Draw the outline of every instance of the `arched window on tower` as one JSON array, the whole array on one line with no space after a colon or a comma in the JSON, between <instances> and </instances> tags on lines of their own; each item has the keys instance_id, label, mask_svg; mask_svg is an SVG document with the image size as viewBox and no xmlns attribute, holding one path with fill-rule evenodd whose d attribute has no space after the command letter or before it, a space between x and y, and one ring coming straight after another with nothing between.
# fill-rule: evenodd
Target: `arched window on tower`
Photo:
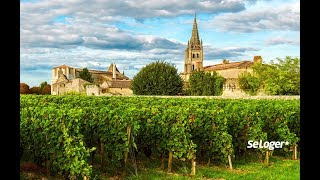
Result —
<instances>
[{"instance_id":1,"label":"arched window on tower","mask_svg":"<svg viewBox=\"0 0 320 180\"><path fill-rule=\"evenodd\" d=\"M194 57L192 58L195 58L195 54L191 55Z\"/></svg>"},{"instance_id":2,"label":"arched window on tower","mask_svg":"<svg viewBox=\"0 0 320 180\"><path fill-rule=\"evenodd\" d=\"M194 69L194 65L192 65L192 72Z\"/></svg>"},{"instance_id":3,"label":"arched window on tower","mask_svg":"<svg viewBox=\"0 0 320 180\"><path fill-rule=\"evenodd\" d=\"M197 52L197 58L199 58L199 54Z\"/></svg>"}]
</instances>

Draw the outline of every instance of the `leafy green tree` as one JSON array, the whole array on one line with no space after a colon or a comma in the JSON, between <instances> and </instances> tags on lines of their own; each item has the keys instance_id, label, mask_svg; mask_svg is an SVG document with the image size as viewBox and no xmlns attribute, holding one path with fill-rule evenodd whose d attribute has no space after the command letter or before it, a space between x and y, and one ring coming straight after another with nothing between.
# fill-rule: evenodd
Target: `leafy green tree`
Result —
<instances>
[{"instance_id":1,"label":"leafy green tree","mask_svg":"<svg viewBox=\"0 0 320 180\"><path fill-rule=\"evenodd\" d=\"M192 73L189 79L189 88L188 92L190 92L190 95L201 95L205 96L214 95L221 95L223 91L223 85L225 81L225 80L222 76L218 75L215 71L213 74L204 72L205 71L194 71L196 72Z\"/></svg>"},{"instance_id":2,"label":"leafy green tree","mask_svg":"<svg viewBox=\"0 0 320 180\"><path fill-rule=\"evenodd\" d=\"M292 58L288 56L284 59L277 58L278 64L271 61L270 65L263 66L262 64L258 64L254 66L254 70L258 76L261 81L262 81L263 87L267 94L274 95L300 95L300 58Z\"/></svg>"},{"instance_id":3,"label":"leafy green tree","mask_svg":"<svg viewBox=\"0 0 320 180\"><path fill-rule=\"evenodd\" d=\"M247 78L245 81L245 77L242 77L242 83L248 82L247 84L251 83L251 88L256 87L255 83L257 85L259 80L260 84L260 88L267 94L272 95L300 95L300 58L292 58L288 56L284 59L277 58L277 63L272 61L268 64L257 63L252 66L254 78L251 76L246 76ZM248 86L243 86L245 92Z\"/></svg>"},{"instance_id":4,"label":"leafy green tree","mask_svg":"<svg viewBox=\"0 0 320 180\"><path fill-rule=\"evenodd\" d=\"M77 78L80 78L89 82L93 83L93 81L92 74L87 70L89 69L85 68L79 73L79 77Z\"/></svg>"},{"instance_id":5,"label":"leafy green tree","mask_svg":"<svg viewBox=\"0 0 320 180\"><path fill-rule=\"evenodd\" d=\"M223 86L226 80L225 78L219 75L215 72L214 75L215 73L215 82L214 91L214 95L216 95L217 96L222 95L223 91Z\"/></svg>"},{"instance_id":6,"label":"leafy green tree","mask_svg":"<svg viewBox=\"0 0 320 180\"><path fill-rule=\"evenodd\" d=\"M239 75L239 85L242 90L248 94L252 95L256 95L260 87L261 83L260 79L257 77L248 72L245 72Z\"/></svg>"},{"instance_id":7,"label":"leafy green tree","mask_svg":"<svg viewBox=\"0 0 320 180\"><path fill-rule=\"evenodd\" d=\"M40 89L41 91L43 87L47 85L48 85L47 81L45 81L41 83L39 87Z\"/></svg>"},{"instance_id":8,"label":"leafy green tree","mask_svg":"<svg viewBox=\"0 0 320 180\"><path fill-rule=\"evenodd\" d=\"M182 93L183 81L177 72L177 68L173 65L163 61L156 61L145 66L134 76L132 81L131 88L134 94L139 95L177 95L178 93Z\"/></svg>"}]
</instances>

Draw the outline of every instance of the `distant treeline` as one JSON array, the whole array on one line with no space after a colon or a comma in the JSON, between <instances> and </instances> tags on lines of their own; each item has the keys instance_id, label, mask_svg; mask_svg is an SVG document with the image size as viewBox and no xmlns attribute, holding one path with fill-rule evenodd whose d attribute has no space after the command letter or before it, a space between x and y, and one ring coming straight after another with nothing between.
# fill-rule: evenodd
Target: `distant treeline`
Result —
<instances>
[{"instance_id":1,"label":"distant treeline","mask_svg":"<svg viewBox=\"0 0 320 180\"><path fill-rule=\"evenodd\" d=\"M33 86L31 89L28 84L24 83L20 83L20 94L43 94L43 95L47 94L51 94L51 85L49 84L45 81L46 82L42 82L39 86Z\"/></svg>"}]
</instances>

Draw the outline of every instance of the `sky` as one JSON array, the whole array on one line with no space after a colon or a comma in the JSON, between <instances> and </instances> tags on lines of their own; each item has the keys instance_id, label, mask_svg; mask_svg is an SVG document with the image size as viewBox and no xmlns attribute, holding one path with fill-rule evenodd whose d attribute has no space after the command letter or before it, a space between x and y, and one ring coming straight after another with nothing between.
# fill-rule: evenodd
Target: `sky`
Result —
<instances>
[{"instance_id":1,"label":"sky","mask_svg":"<svg viewBox=\"0 0 320 180\"><path fill-rule=\"evenodd\" d=\"M52 68L64 64L74 67L101 70L107 70L111 63L116 63L118 69L131 79L138 73L141 68L154 61L163 60L172 64L181 72L183 71L184 57L184 52L192 32L193 19L196 13L199 35L203 42L204 60L204 66L221 63L223 58L232 61L253 60L253 56L261 55L265 64L287 56L300 57L300 1L296 0L190 0L186 1L178 0L48 0L20 0L20 82L27 83L30 87L37 86L44 81L51 83Z\"/></svg>"}]
</instances>

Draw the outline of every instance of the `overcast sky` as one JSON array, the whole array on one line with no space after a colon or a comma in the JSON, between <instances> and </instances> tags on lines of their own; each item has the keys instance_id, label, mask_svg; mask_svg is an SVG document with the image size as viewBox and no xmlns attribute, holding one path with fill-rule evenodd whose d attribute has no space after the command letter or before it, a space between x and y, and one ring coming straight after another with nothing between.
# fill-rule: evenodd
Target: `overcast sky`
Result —
<instances>
[{"instance_id":1,"label":"overcast sky","mask_svg":"<svg viewBox=\"0 0 320 180\"><path fill-rule=\"evenodd\" d=\"M51 71L53 67L64 64L79 68L89 67L89 69L106 70L111 63L116 63L119 70L131 78L145 65L158 60L164 60L173 64L177 67L179 72L183 72L184 53L187 43L191 36L193 19L196 11L200 39L204 42L204 66L219 63L225 58L231 61L252 60L254 55L261 55L264 62L287 56L300 57L300 1L294 0L190 0L79 0L20 0L20 82L26 82L30 87L37 86L44 81L51 83Z\"/></svg>"}]
</instances>

